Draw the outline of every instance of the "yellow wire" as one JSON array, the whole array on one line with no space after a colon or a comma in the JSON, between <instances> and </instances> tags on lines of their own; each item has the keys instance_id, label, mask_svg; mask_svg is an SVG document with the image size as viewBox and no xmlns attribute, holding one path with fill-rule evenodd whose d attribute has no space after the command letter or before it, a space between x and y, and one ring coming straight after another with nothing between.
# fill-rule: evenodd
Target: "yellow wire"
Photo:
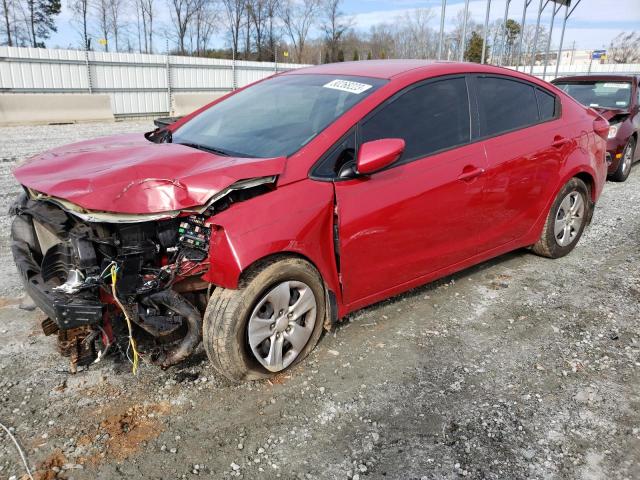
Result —
<instances>
[{"instance_id":1,"label":"yellow wire","mask_svg":"<svg viewBox=\"0 0 640 480\"><path fill-rule=\"evenodd\" d=\"M118 298L116 292L117 274L117 270L115 264L111 266L112 295L118 305L121 309L125 317L128 328L129 334L129 340L133 353L133 364L132 371L135 376L138 368L139 358L139 354L136 347L136 343L133 337L131 320L128 315L126 308L122 304Z\"/></svg>"}]
</instances>

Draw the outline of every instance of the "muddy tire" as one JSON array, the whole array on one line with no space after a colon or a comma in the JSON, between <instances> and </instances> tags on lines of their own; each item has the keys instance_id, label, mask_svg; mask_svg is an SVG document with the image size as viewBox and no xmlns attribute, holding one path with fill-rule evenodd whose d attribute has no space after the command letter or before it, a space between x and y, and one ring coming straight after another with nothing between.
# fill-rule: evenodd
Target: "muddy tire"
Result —
<instances>
[{"instance_id":1,"label":"muddy tire","mask_svg":"<svg viewBox=\"0 0 640 480\"><path fill-rule=\"evenodd\" d=\"M635 137L631 137L622 154L622 157L615 172L609 176L609 179L616 182L622 182L626 181L631 171L632 164L635 157L635 152L637 144Z\"/></svg>"},{"instance_id":2,"label":"muddy tire","mask_svg":"<svg viewBox=\"0 0 640 480\"><path fill-rule=\"evenodd\" d=\"M211 295L204 315L203 328L203 343L208 356L215 369L230 380L237 382L271 377L290 368L305 358L316 345L321 335L326 313L325 291L321 277L315 268L306 261L296 258L281 258L260 263L243 276L238 289L216 288Z\"/></svg>"},{"instance_id":3,"label":"muddy tire","mask_svg":"<svg viewBox=\"0 0 640 480\"><path fill-rule=\"evenodd\" d=\"M578 242L591 216L591 205L589 189L583 181L578 178L572 178L559 192L551 207L540 238L532 248L533 252L541 256L556 259L564 256L572 251Z\"/></svg>"}]
</instances>

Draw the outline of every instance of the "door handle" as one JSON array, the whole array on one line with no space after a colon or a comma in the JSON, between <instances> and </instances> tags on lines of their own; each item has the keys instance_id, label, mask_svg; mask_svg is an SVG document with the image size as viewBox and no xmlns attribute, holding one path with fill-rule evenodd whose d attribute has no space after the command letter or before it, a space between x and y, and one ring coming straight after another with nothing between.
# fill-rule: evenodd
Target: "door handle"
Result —
<instances>
[{"instance_id":1,"label":"door handle","mask_svg":"<svg viewBox=\"0 0 640 480\"><path fill-rule=\"evenodd\" d=\"M458 180L465 181L469 181L483 174L485 171L483 168L468 166L463 171L458 177Z\"/></svg>"},{"instance_id":2,"label":"door handle","mask_svg":"<svg viewBox=\"0 0 640 480\"><path fill-rule=\"evenodd\" d=\"M563 146L569 142L569 139L559 136L555 136L553 141L552 143L552 147L557 148L559 148Z\"/></svg>"}]
</instances>

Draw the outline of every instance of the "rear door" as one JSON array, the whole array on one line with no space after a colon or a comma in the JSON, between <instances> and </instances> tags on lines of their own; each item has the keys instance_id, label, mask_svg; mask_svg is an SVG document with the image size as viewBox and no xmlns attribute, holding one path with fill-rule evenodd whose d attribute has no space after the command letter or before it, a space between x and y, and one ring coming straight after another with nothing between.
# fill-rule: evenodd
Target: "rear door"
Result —
<instances>
[{"instance_id":1,"label":"rear door","mask_svg":"<svg viewBox=\"0 0 640 480\"><path fill-rule=\"evenodd\" d=\"M385 170L369 175L335 182L339 235L339 251L345 302L350 303L370 298L473 256L476 252L474 236L480 222L483 174L486 165L484 151L479 143L471 144L471 122L466 78L462 76L430 81L410 88L393 97L361 122L357 131L359 143L385 138L403 138L406 143L405 152L398 162Z\"/></svg>"},{"instance_id":2,"label":"rear door","mask_svg":"<svg viewBox=\"0 0 640 480\"><path fill-rule=\"evenodd\" d=\"M482 216L488 227L479 231L477 238L480 251L490 250L525 235L541 213L548 199L548 185L554 185L571 139L567 137L566 130L559 118L559 100L551 93L532 84L505 76L487 75L476 75L473 80L474 90L477 100L480 138L486 151L488 166L485 178Z\"/></svg>"}]
</instances>

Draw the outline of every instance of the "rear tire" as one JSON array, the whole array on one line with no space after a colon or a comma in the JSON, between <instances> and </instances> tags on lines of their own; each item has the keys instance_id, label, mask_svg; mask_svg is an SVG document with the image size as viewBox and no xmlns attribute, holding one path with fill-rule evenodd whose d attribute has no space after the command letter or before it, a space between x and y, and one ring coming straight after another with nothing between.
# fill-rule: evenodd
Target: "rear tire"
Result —
<instances>
[{"instance_id":1,"label":"rear tire","mask_svg":"<svg viewBox=\"0 0 640 480\"><path fill-rule=\"evenodd\" d=\"M320 337L326 315L324 286L320 275L312 265L299 258L281 258L264 262L254 268L242 279L238 289L217 288L213 291L204 315L203 332L203 343L208 356L215 369L231 381L237 382L271 377L292 367L306 357L316 345Z\"/></svg>"},{"instance_id":2,"label":"rear tire","mask_svg":"<svg viewBox=\"0 0 640 480\"><path fill-rule=\"evenodd\" d=\"M623 151L622 157L615 172L610 176L610 180L617 182L622 182L626 181L631 171L632 164L635 157L635 153L637 142L635 138L631 137L628 143Z\"/></svg>"},{"instance_id":3,"label":"rear tire","mask_svg":"<svg viewBox=\"0 0 640 480\"><path fill-rule=\"evenodd\" d=\"M591 205L589 189L581 179L574 177L561 189L551 207L540 238L532 248L533 252L541 256L553 259L563 257L572 251L578 242L591 216Z\"/></svg>"}]
</instances>

